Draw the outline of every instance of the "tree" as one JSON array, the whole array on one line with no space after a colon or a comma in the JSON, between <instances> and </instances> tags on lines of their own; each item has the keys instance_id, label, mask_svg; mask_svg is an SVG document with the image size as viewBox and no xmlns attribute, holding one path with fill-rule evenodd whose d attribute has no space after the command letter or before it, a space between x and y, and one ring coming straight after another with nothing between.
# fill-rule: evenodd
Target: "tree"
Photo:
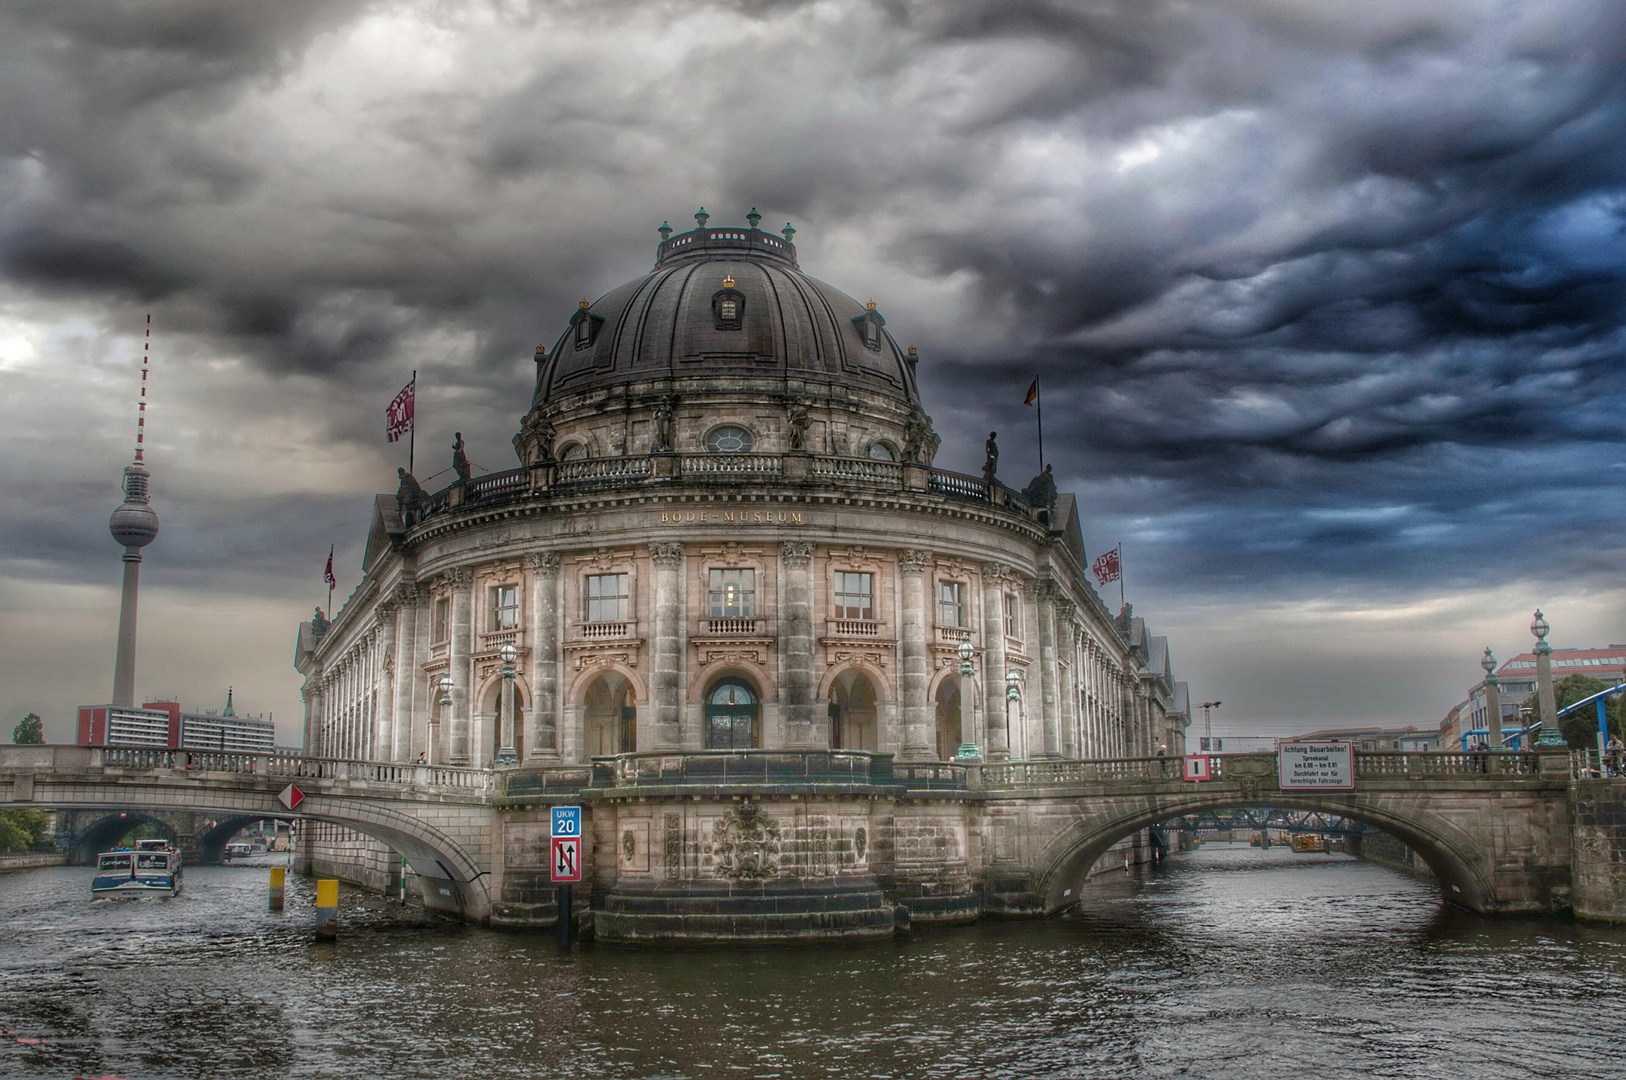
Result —
<instances>
[{"instance_id":1,"label":"tree","mask_svg":"<svg viewBox=\"0 0 1626 1080\"><path fill-rule=\"evenodd\" d=\"M37 810L2 810L0 814L0 852L26 852L44 836L49 826L49 816L46 812Z\"/></svg>"},{"instance_id":2,"label":"tree","mask_svg":"<svg viewBox=\"0 0 1626 1080\"><path fill-rule=\"evenodd\" d=\"M13 744L40 744L44 742L41 717L37 714L29 711L13 730Z\"/></svg>"},{"instance_id":3,"label":"tree","mask_svg":"<svg viewBox=\"0 0 1626 1080\"><path fill-rule=\"evenodd\" d=\"M1596 750L1598 728L1595 708L1589 707L1558 719L1560 732L1572 750ZM1553 687L1556 706L1559 710L1609 688L1612 684L1585 675L1571 674L1557 681ZM1608 701L1606 715L1611 733L1620 735L1622 727L1622 694ZM1533 694L1525 699L1522 708L1529 709L1531 718L1539 716L1538 694Z\"/></svg>"}]
</instances>

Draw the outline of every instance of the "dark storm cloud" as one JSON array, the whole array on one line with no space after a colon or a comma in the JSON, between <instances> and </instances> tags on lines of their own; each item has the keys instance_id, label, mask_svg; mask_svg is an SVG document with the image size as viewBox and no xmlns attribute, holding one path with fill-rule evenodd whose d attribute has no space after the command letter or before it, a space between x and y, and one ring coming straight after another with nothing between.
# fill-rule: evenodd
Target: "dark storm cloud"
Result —
<instances>
[{"instance_id":1,"label":"dark storm cloud","mask_svg":"<svg viewBox=\"0 0 1626 1080\"><path fill-rule=\"evenodd\" d=\"M1625 8L1604 0L1493 8L1477 2L988 3L896 0L885 4L434 5L8 4L0 18L0 266L18 296L94 308L128 328L150 302L189 357L171 359L176 380L252 379L253 389L192 402L227 436L246 409L299 432L322 459L356 461L354 476L313 493L266 496L299 545L317 546L336 505L391 485L377 412L412 368L422 372L425 459L436 463L455 424L493 469L512 464L506 442L529 397L531 348L556 336L578 296L593 297L648 267L656 224L706 204L722 223L758 205L772 224L795 217L806 269L852 292L879 295L891 329L923 346L923 386L945 444L940 464L976 472L987 429L1001 430L1007 481L1036 471L1027 380L1044 377L1047 448L1065 484L1084 496L1090 544L1136 534L1173 576L1231 590L1273 574L1285 591L1341 578L1383 585L1514 572L1543 532L1564 536L1563 572L1598 580L1596 550L1621 512L1626 173ZM105 497L84 511L64 493L63 506L2 537L36 560L99 558ZM221 492L247 480L223 475L175 512L229 553L249 543Z\"/></svg>"}]
</instances>

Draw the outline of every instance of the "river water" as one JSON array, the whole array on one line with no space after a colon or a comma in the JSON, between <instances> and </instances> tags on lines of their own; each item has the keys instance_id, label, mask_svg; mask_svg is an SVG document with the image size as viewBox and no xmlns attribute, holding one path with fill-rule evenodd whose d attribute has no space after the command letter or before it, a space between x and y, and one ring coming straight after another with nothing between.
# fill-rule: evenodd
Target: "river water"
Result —
<instances>
[{"instance_id":1,"label":"river water","mask_svg":"<svg viewBox=\"0 0 1626 1080\"><path fill-rule=\"evenodd\" d=\"M640 952L588 947L562 959L549 937L501 934L440 920L358 891L343 894L339 942L313 942L313 883L290 877L287 913L267 914L265 868L191 867L179 899L89 900L89 868L57 868L0 875L0 1077L12 1078L423 1077L541 1078L794 1077L1247 1077L1626 1078L1626 930L1538 920L1490 921L1440 909L1434 890L1398 873L1346 857L1212 844L1139 877L1110 880L1070 917L918 932L914 942L848 949Z\"/></svg>"}]
</instances>

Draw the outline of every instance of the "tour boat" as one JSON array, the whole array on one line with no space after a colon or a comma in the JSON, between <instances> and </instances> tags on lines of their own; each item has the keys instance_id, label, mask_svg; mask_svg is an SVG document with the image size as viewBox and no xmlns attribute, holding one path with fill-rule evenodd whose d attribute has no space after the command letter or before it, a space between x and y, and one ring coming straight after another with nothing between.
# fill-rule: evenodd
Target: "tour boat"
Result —
<instances>
[{"instance_id":1,"label":"tour boat","mask_svg":"<svg viewBox=\"0 0 1626 1080\"><path fill-rule=\"evenodd\" d=\"M91 887L92 896L135 895L150 893L173 896L181 890L183 874L180 853L164 840L138 840L134 849L118 849L97 855L97 871Z\"/></svg>"}]
</instances>

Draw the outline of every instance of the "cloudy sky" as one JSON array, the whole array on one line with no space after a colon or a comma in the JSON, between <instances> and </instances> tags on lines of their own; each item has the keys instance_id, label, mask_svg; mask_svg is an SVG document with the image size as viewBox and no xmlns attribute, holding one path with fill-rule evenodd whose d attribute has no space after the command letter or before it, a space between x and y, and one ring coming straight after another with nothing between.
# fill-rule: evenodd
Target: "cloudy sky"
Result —
<instances>
[{"instance_id":1,"label":"cloudy sky","mask_svg":"<svg viewBox=\"0 0 1626 1080\"><path fill-rule=\"evenodd\" d=\"M1130 600L1171 643L1178 672L1232 733L1277 732L1356 722L1435 724L1476 678L1479 649L1522 650L1539 604L1563 646L1626 641L1626 303L1626 9L1616 0L1182 0L410 3L13 0L0 8L0 432L0 738L30 708L45 715L51 740L71 740L71 706L109 697L120 562L106 525L130 451L144 316L154 316L150 464L163 531L144 564L137 693L218 707L231 683L240 710L275 713L281 742L298 741L294 624L326 599L320 572L333 542L342 598L356 585L371 493L392 490L400 452L381 439L382 408L415 367L420 375L420 476L461 429L477 466L504 470L533 375L532 347L559 334L574 305L648 269L663 218L682 228L701 204L723 225L758 206L772 225L793 220L804 269L860 297L874 296L902 342L920 345L923 396L945 443L937 464L975 472L987 430L1001 431L1003 473L1038 469L1026 384L1043 377L1047 453L1084 507L1091 553L1123 542Z\"/></svg>"}]
</instances>

